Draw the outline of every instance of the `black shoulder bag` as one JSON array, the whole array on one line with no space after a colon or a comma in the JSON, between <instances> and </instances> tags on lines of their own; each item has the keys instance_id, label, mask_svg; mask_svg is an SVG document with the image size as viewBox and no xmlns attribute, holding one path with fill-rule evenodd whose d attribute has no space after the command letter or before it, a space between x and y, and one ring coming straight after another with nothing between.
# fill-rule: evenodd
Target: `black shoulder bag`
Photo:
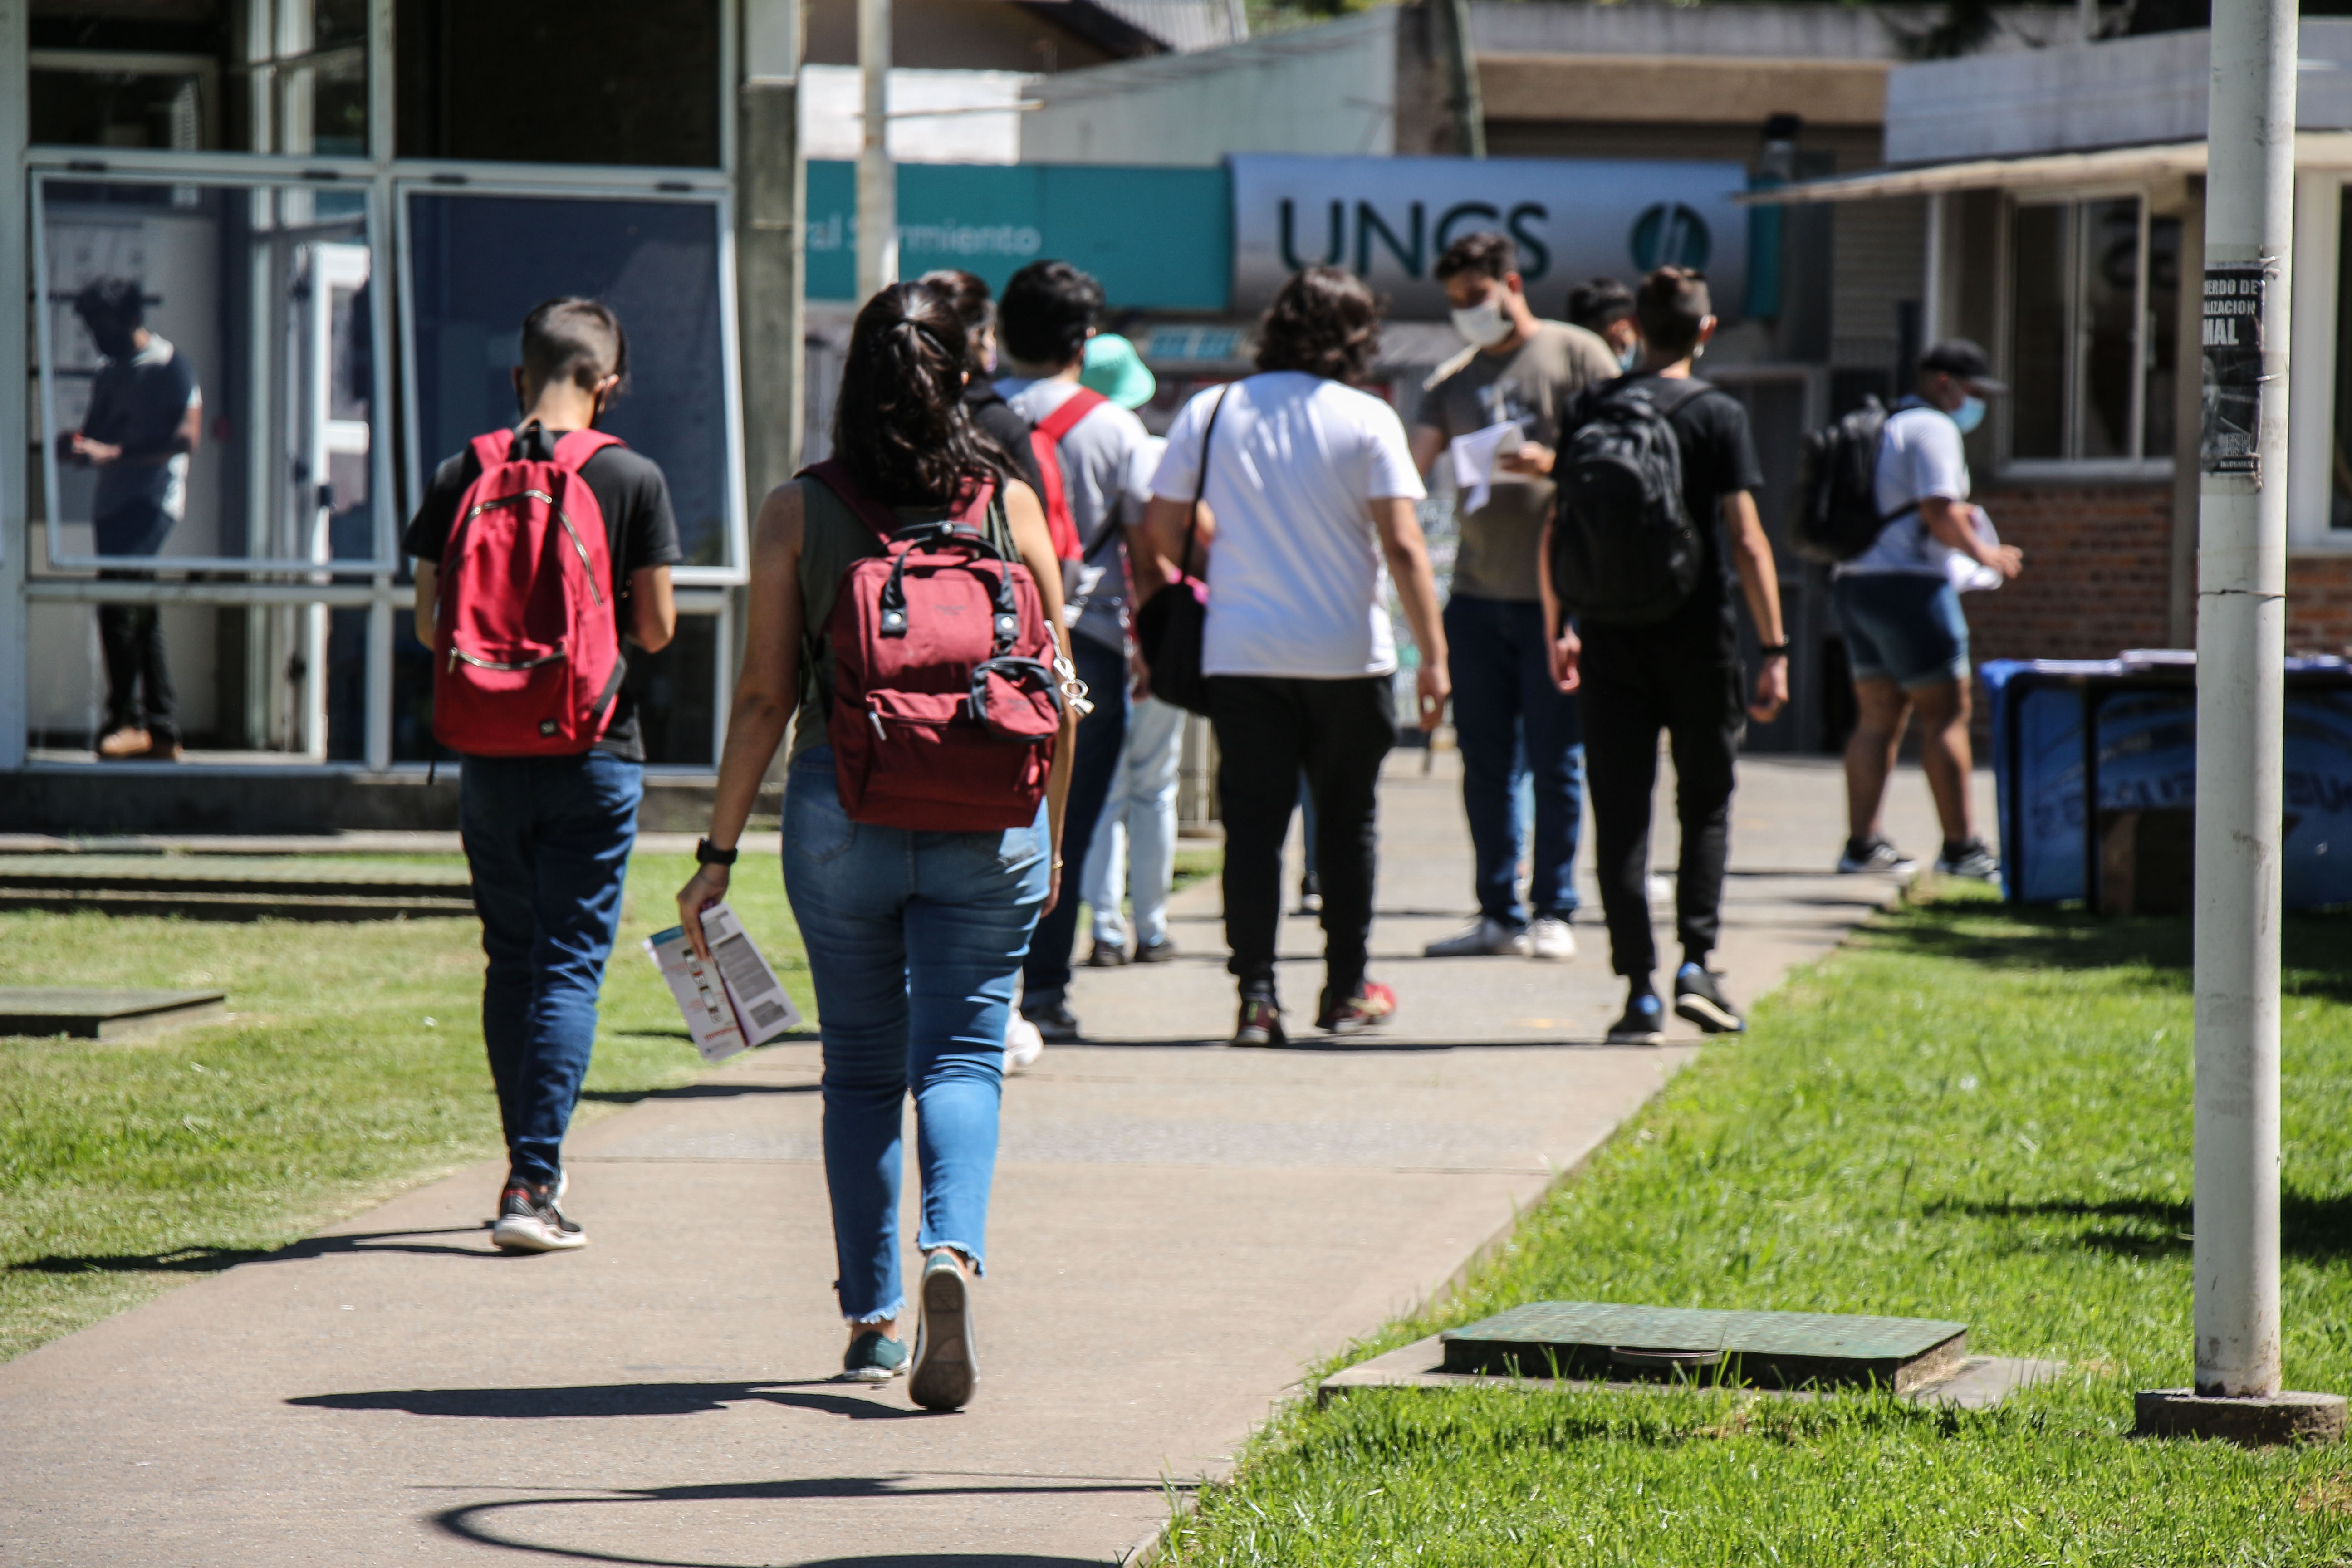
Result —
<instances>
[{"instance_id":1,"label":"black shoulder bag","mask_svg":"<svg viewBox=\"0 0 2352 1568\"><path fill-rule=\"evenodd\" d=\"M1199 513L1207 479L1214 426L1228 388L1220 391L1203 432L1200 464L1178 580L1164 585L1135 615L1135 631L1139 648L1150 671L1151 694L1197 714L1209 712L1209 693L1202 665L1207 599L1207 584L1191 574Z\"/></svg>"}]
</instances>

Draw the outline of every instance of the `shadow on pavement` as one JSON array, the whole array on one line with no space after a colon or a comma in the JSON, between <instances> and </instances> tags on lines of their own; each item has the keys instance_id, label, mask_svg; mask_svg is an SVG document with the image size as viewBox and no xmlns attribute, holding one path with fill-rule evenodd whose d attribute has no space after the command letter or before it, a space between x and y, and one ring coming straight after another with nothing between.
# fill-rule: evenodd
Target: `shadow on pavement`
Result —
<instances>
[{"instance_id":1,"label":"shadow on pavement","mask_svg":"<svg viewBox=\"0 0 2352 1568\"><path fill-rule=\"evenodd\" d=\"M494 1532L487 1526L491 1516L529 1509L835 1500L975 1497L1050 1494L1160 1493L1167 1489L1160 1481L1076 1477L974 1477L971 1480L993 1484L919 1484L905 1477L839 1477L773 1481L636 1489L623 1491L479 1503L444 1510L430 1516L431 1522L446 1532L469 1542L538 1555L657 1568L734 1568L709 1559L656 1557L520 1540ZM1104 1560L1029 1554L945 1552L935 1553L891 1553L800 1561L793 1568L1100 1568Z\"/></svg>"},{"instance_id":2,"label":"shadow on pavement","mask_svg":"<svg viewBox=\"0 0 2352 1568\"><path fill-rule=\"evenodd\" d=\"M743 1081L715 1081L693 1083L668 1089L638 1090L583 1090L578 1097L582 1100L620 1104L635 1104L648 1100L716 1100L766 1095L800 1095L818 1093L820 1085L814 1080L802 1083L780 1084Z\"/></svg>"},{"instance_id":3,"label":"shadow on pavement","mask_svg":"<svg viewBox=\"0 0 2352 1568\"><path fill-rule=\"evenodd\" d=\"M929 1413L846 1393L802 1392L808 1384L765 1381L728 1383L655 1383L537 1387L377 1390L298 1396L285 1402L293 1406L353 1411L391 1410L427 1416L504 1419L538 1419L678 1415L718 1412L731 1404L757 1400L859 1420L919 1418Z\"/></svg>"},{"instance_id":4,"label":"shadow on pavement","mask_svg":"<svg viewBox=\"0 0 2352 1568\"><path fill-rule=\"evenodd\" d=\"M275 1250L192 1246L147 1255L51 1255L5 1265L0 1271L68 1274L97 1272L216 1272L248 1263L297 1261L328 1255L380 1252L489 1258L499 1256L488 1248L410 1241L408 1237L440 1236L480 1236L485 1226L474 1226L427 1230L345 1234L311 1237Z\"/></svg>"}]
</instances>

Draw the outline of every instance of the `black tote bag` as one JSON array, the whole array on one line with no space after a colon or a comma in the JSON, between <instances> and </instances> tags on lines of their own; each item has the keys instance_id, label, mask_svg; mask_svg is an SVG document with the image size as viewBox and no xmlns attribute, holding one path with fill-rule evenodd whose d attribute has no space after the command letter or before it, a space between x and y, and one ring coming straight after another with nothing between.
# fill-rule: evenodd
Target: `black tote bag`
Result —
<instances>
[{"instance_id":1,"label":"black tote bag","mask_svg":"<svg viewBox=\"0 0 2352 1568\"><path fill-rule=\"evenodd\" d=\"M1213 430L1228 388L1220 391L1203 432L1202 453L1178 580L1164 585L1135 615L1135 631L1139 649L1150 671L1151 694L1192 712L1206 715L1209 710L1209 692L1202 667L1208 584L1191 574L1199 510L1205 489Z\"/></svg>"}]
</instances>

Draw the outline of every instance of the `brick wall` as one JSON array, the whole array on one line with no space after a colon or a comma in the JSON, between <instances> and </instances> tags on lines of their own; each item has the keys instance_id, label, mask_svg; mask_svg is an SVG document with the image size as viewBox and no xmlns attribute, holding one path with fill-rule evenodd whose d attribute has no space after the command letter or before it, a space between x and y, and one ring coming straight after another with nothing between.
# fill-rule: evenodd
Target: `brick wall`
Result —
<instances>
[{"instance_id":1,"label":"brick wall","mask_svg":"<svg viewBox=\"0 0 2352 1568\"><path fill-rule=\"evenodd\" d=\"M2352 654L2352 554L2289 555L2286 646L2291 653Z\"/></svg>"},{"instance_id":2,"label":"brick wall","mask_svg":"<svg viewBox=\"0 0 2352 1568\"><path fill-rule=\"evenodd\" d=\"M1964 597L1973 662L2000 658L2106 658L2128 648L2167 647L2172 490L2168 483L1991 488L1978 492L2004 542L2020 546L2025 557L2022 575L1995 591ZM2352 624L2352 576L2347 576L2343 613Z\"/></svg>"}]
</instances>

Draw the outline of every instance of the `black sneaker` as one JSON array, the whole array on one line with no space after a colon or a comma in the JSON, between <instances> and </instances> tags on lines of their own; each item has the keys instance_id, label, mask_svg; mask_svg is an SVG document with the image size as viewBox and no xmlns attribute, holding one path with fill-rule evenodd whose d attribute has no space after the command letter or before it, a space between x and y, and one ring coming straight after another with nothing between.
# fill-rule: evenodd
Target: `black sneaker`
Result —
<instances>
[{"instance_id":1,"label":"black sneaker","mask_svg":"<svg viewBox=\"0 0 2352 1568\"><path fill-rule=\"evenodd\" d=\"M1139 964L1158 964L1171 961L1177 954L1177 945L1170 939L1164 938L1158 942L1139 945L1131 961Z\"/></svg>"},{"instance_id":2,"label":"black sneaker","mask_svg":"<svg viewBox=\"0 0 2352 1568\"><path fill-rule=\"evenodd\" d=\"M1607 1043L1614 1045L1662 1046L1664 1038L1663 1029L1664 1005L1653 991L1629 995L1624 1013L1610 1028L1606 1037Z\"/></svg>"},{"instance_id":3,"label":"black sneaker","mask_svg":"<svg viewBox=\"0 0 2352 1568\"><path fill-rule=\"evenodd\" d=\"M1129 961L1129 955L1122 945L1097 940L1093 944L1087 963L1089 968L1108 968L1125 966Z\"/></svg>"},{"instance_id":4,"label":"black sneaker","mask_svg":"<svg viewBox=\"0 0 2352 1568\"><path fill-rule=\"evenodd\" d=\"M563 1215L557 1205L557 1193L553 1185L534 1185L513 1182L502 1192L499 1215L493 1226L491 1240L500 1250L534 1253L578 1248L588 1243L582 1226Z\"/></svg>"},{"instance_id":5,"label":"black sneaker","mask_svg":"<svg viewBox=\"0 0 2352 1568\"><path fill-rule=\"evenodd\" d=\"M1719 985L1720 976L1694 963L1685 963L1678 969L1675 984L1675 1013L1697 1026L1703 1032L1712 1034L1736 1034L1745 1032L1744 1019L1723 994Z\"/></svg>"},{"instance_id":6,"label":"black sneaker","mask_svg":"<svg viewBox=\"0 0 2352 1568\"><path fill-rule=\"evenodd\" d=\"M1981 840L1973 838L1962 845L1946 847L1934 864L1938 875L1989 881L1998 877L2000 870L1998 859Z\"/></svg>"},{"instance_id":7,"label":"black sneaker","mask_svg":"<svg viewBox=\"0 0 2352 1568\"><path fill-rule=\"evenodd\" d=\"M1033 1003L1025 997L1020 1010L1023 1016L1037 1029L1043 1040L1048 1043L1073 1043L1080 1038L1080 1025L1062 996L1057 995Z\"/></svg>"},{"instance_id":8,"label":"black sneaker","mask_svg":"<svg viewBox=\"0 0 2352 1568\"><path fill-rule=\"evenodd\" d=\"M1916 861L1903 853L1883 837L1865 841L1850 839L1842 854L1837 868L1840 874L1884 873L1906 876L1916 869Z\"/></svg>"},{"instance_id":9,"label":"black sneaker","mask_svg":"<svg viewBox=\"0 0 2352 1568\"><path fill-rule=\"evenodd\" d=\"M1276 1047L1287 1044L1279 1006L1272 998L1243 998L1235 1031L1230 1043L1236 1047Z\"/></svg>"}]
</instances>

